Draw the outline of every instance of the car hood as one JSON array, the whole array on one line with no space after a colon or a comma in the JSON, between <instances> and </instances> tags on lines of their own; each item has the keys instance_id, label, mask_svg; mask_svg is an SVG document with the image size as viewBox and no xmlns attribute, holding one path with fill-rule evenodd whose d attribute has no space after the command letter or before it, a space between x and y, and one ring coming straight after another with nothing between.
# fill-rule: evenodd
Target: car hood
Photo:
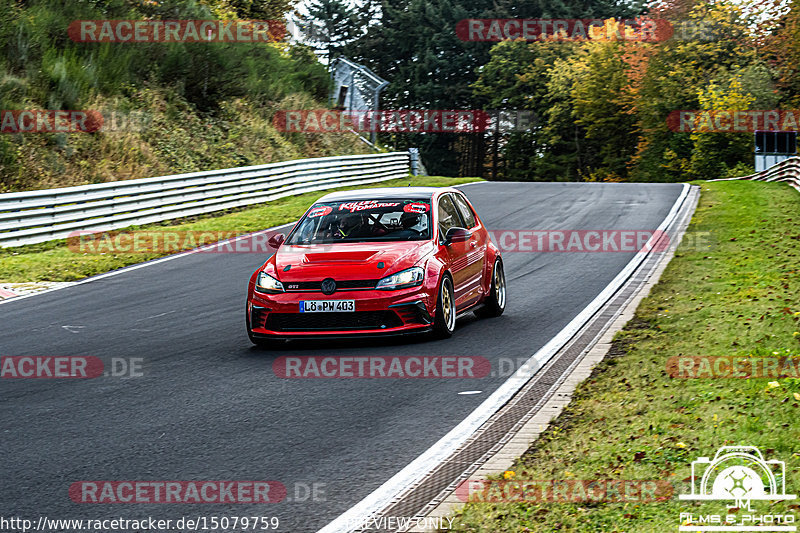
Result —
<instances>
[{"instance_id":1,"label":"car hood","mask_svg":"<svg viewBox=\"0 0 800 533\"><path fill-rule=\"evenodd\" d=\"M431 241L403 241L401 242L338 243L327 245L282 245L266 264L266 271L283 282L300 281L315 281L330 277L340 280L378 279L415 265L425 256L433 252L435 247ZM383 263L383 268L379 268L379 263Z\"/></svg>"}]
</instances>

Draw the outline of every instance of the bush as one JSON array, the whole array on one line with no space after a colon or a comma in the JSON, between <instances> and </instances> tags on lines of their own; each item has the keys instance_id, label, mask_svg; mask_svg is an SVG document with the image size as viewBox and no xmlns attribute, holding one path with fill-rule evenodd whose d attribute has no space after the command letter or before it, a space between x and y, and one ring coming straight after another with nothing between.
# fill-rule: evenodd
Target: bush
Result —
<instances>
[{"instance_id":1,"label":"bush","mask_svg":"<svg viewBox=\"0 0 800 533\"><path fill-rule=\"evenodd\" d=\"M122 110L142 112L148 117L147 128L141 131L58 134L0 134L0 191L41 188L253 164L310 156L364 152L364 148L354 136L333 138L282 134L273 128L270 120L279 106L301 102L303 107L321 107L328 96L329 74L307 47L278 43L247 44L237 43L83 43L71 41L66 30L74 20L127 19L212 19L233 14L266 14L282 7L286 0L209 0L203 3L169 0L132 2L125 0L33 0L26 3L0 0L0 109Z\"/></svg>"}]
</instances>

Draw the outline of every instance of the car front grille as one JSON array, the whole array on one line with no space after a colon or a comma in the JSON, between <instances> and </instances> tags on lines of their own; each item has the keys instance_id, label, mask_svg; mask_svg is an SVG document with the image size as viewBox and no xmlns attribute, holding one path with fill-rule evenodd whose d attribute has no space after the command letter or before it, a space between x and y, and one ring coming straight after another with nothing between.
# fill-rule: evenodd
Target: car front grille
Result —
<instances>
[{"instance_id":1,"label":"car front grille","mask_svg":"<svg viewBox=\"0 0 800 533\"><path fill-rule=\"evenodd\" d=\"M359 330L379 330L403 326L403 322L396 313L389 311L358 311L354 312L310 313L272 313L267 317L266 328L272 331L284 332L303 331L336 331Z\"/></svg>"},{"instance_id":2,"label":"car front grille","mask_svg":"<svg viewBox=\"0 0 800 533\"><path fill-rule=\"evenodd\" d=\"M377 278L372 280L336 280L336 291L353 290L367 290L374 289L378 282ZM285 282L286 292L321 292L321 285L322 281L302 282Z\"/></svg>"}]
</instances>

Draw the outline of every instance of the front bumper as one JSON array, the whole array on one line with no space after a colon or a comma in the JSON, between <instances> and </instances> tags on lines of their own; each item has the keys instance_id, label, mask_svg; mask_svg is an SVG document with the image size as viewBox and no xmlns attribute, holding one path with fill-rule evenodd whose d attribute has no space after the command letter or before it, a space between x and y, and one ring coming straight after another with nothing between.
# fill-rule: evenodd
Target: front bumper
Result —
<instances>
[{"instance_id":1,"label":"front bumper","mask_svg":"<svg viewBox=\"0 0 800 533\"><path fill-rule=\"evenodd\" d=\"M424 286L395 291L365 290L355 291L338 291L330 296L317 292L297 292L266 295L258 292L253 292L248 300L248 318L252 336L256 338L291 338L384 336L423 332L432 329L433 318L430 307L430 296ZM355 312L299 313L300 301L315 300L351 300L355 300Z\"/></svg>"}]
</instances>

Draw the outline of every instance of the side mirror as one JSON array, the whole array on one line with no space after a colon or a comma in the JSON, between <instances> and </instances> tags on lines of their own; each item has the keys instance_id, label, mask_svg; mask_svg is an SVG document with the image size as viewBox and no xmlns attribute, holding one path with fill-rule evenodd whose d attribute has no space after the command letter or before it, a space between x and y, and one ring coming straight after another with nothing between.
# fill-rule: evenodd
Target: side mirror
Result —
<instances>
[{"instance_id":1,"label":"side mirror","mask_svg":"<svg viewBox=\"0 0 800 533\"><path fill-rule=\"evenodd\" d=\"M464 242L470 239L471 233L467 229L459 227L451 227L447 232L445 236L444 244L447 245L454 243Z\"/></svg>"},{"instance_id":2,"label":"side mirror","mask_svg":"<svg viewBox=\"0 0 800 533\"><path fill-rule=\"evenodd\" d=\"M283 243L285 239L285 235L282 233L278 233L280 234L276 234L269 238L268 243L269 246L276 249Z\"/></svg>"}]
</instances>

